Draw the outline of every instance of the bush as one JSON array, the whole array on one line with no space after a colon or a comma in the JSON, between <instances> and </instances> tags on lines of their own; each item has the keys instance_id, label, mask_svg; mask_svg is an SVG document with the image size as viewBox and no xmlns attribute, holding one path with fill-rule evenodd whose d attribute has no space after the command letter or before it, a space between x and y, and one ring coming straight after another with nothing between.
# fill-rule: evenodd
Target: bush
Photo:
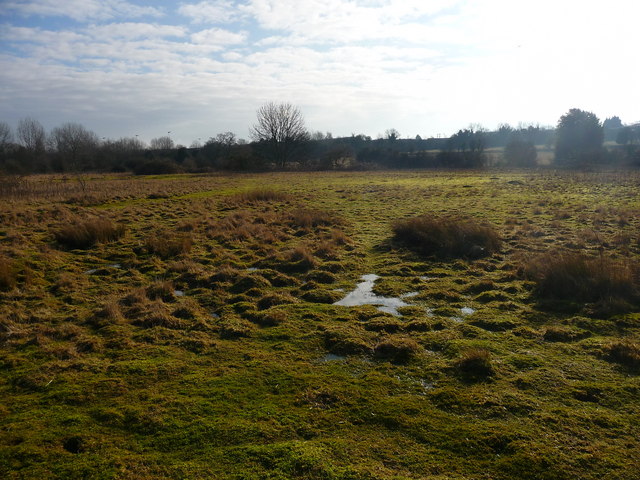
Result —
<instances>
[{"instance_id":1,"label":"bush","mask_svg":"<svg viewBox=\"0 0 640 480\"><path fill-rule=\"evenodd\" d=\"M126 229L123 225L115 224L108 219L96 217L84 220L78 220L61 228L54 233L55 238L58 243L69 248L76 248L83 249L91 247L98 243L113 241L118 239L125 233Z\"/></svg>"},{"instance_id":2,"label":"bush","mask_svg":"<svg viewBox=\"0 0 640 480\"><path fill-rule=\"evenodd\" d=\"M152 175L175 174L181 172L181 168L174 162L168 159L153 159L137 165L133 169L134 175Z\"/></svg>"},{"instance_id":3,"label":"bush","mask_svg":"<svg viewBox=\"0 0 640 480\"><path fill-rule=\"evenodd\" d=\"M541 256L530 261L525 269L526 276L536 283L535 292L538 297L545 299L586 303L599 303L600 308L609 311L613 307L618 311L623 311L631 309L634 302L638 301L640 290L639 277L640 269L635 265L625 262L605 257L597 258L590 258L582 254L558 254Z\"/></svg>"},{"instance_id":4,"label":"bush","mask_svg":"<svg viewBox=\"0 0 640 480\"><path fill-rule=\"evenodd\" d=\"M506 163L512 166L529 167L533 167L537 166L537 151L535 146L532 142L519 139L514 139L507 144L504 150L504 158Z\"/></svg>"},{"instance_id":5,"label":"bush","mask_svg":"<svg viewBox=\"0 0 640 480\"><path fill-rule=\"evenodd\" d=\"M478 258L498 251L501 246L501 240L493 227L481 225L473 220L458 218L440 218L427 215L395 221L392 226L395 240L404 245L408 248L422 254L449 257L461 257Z\"/></svg>"}]
</instances>

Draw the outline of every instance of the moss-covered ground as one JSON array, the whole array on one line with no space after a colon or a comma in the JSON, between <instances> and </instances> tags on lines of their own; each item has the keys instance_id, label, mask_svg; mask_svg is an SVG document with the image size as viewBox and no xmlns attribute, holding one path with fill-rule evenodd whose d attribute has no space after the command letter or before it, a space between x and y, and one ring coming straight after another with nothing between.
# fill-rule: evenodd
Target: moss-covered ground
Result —
<instances>
[{"instance_id":1,"label":"moss-covered ground","mask_svg":"<svg viewBox=\"0 0 640 480\"><path fill-rule=\"evenodd\" d=\"M2 198L0 232L0 478L183 479L640 479L640 305L632 303L608 311L568 299L541 300L526 273L527 263L539 256L575 252L632 263L640 261L640 177L639 173L492 172L434 172L288 173L247 175L146 177L94 176L81 191L72 179L33 178L23 197ZM470 218L494 227L503 241L499 252L480 259L424 257L394 242L391 226L395 220L425 214ZM383 297L411 294L397 317L373 306L341 307L332 304L354 289L362 274L379 274L374 291ZM98 218L111 220L118 237L74 249L64 242L63 229L79 229Z\"/></svg>"}]
</instances>

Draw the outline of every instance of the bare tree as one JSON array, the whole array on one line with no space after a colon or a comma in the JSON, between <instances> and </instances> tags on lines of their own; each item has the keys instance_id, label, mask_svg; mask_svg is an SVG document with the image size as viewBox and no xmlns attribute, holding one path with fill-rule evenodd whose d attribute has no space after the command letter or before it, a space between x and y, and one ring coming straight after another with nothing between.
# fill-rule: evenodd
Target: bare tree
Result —
<instances>
[{"instance_id":1,"label":"bare tree","mask_svg":"<svg viewBox=\"0 0 640 480\"><path fill-rule=\"evenodd\" d=\"M11 143L13 142L13 137L11 129L9 125L5 122L0 122L0 149L3 150Z\"/></svg>"},{"instance_id":2,"label":"bare tree","mask_svg":"<svg viewBox=\"0 0 640 480\"><path fill-rule=\"evenodd\" d=\"M150 141L150 148L153 150L170 150L174 148L174 143L172 139L168 136L164 136L160 137L154 138Z\"/></svg>"},{"instance_id":3,"label":"bare tree","mask_svg":"<svg viewBox=\"0 0 640 480\"><path fill-rule=\"evenodd\" d=\"M99 145L99 138L94 132L87 129L82 125L78 123L69 122L55 128L51 132L51 141L56 151L69 168L75 171L80 170L87 165L97 150Z\"/></svg>"},{"instance_id":4,"label":"bare tree","mask_svg":"<svg viewBox=\"0 0 640 480\"><path fill-rule=\"evenodd\" d=\"M277 165L282 168L300 152L301 147L309 138L302 113L298 108L289 103L282 103L278 104L271 102L260 107L257 111L257 123L250 129L251 137L265 147L265 151Z\"/></svg>"},{"instance_id":5,"label":"bare tree","mask_svg":"<svg viewBox=\"0 0 640 480\"><path fill-rule=\"evenodd\" d=\"M44 152L46 136L43 126L35 119L28 117L19 121L17 129L17 135L19 140L23 146L32 152L39 153Z\"/></svg>"}]
</instances>

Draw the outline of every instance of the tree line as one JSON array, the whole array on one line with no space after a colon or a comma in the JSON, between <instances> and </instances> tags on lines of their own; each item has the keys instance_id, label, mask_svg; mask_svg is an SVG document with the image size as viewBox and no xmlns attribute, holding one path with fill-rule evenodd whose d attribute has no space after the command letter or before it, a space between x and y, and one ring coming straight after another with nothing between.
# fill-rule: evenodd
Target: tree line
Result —
<instances>
[{"instance_id":1,"label":"tree line","mask_svg":"<svg viewBox=\"0 0 640 480\"><path fill-rule=\"evenodd\" d=\"M362 134L334 138L331 133L309 132L300 108L288 103L267 103L257 110L256 123L250 127L251 141L239 140L233 132L223 132L211 137L203 144L195 142L189 147L174 144L169 135L152 139L148 145L135 136L116 139L102 138L79 123L66 123L47 132L37 120L30 118L21 119L14 133L6 122L0 122L0 173L23 174L50 172L73 173L92 171L152 174L225 170L304 169L436 168L481 168L490 165L501 165L530 168L538 166L538 150L552 151L554 165L583 168L601 165L640 166L640 124L624 125L617 116L601 122L593 113L573 108L560 118L555 128L536 125L521 125L516 128L504 123L492 132L474 125L460 130L449 138L403 138L393 127L375 139Z\"/></svg>"}]
</instances>

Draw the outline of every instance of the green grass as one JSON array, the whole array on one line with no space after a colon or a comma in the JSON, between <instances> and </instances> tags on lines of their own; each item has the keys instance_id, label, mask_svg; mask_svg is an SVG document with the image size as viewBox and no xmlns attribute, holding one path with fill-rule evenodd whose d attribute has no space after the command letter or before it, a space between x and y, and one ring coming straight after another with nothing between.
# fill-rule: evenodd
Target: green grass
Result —
<instances>
[{"instance_id":1,"label":"green grass","mask_svg":"<svg viewBox=\"0 0 640 480\"><path fill-rule=\"evenodd\" d=\"M11 200L0 214L0 477L5 478L72 478L369 479L568 479L635 478L640 468L635 452L640 446L639 357L640 311L633 297L622 296L624 309L613 300L574 288L559 291L540 283L554 270L531 271L531 262L561 250L567 258L604 259L612 265L632 265L640 261L640 204L637 172L558 173L543 171L438 172L274 173L255 175L90 178L87 187L92 202L76 201L77 192L61 183L58 189ZM426 254L394 240L393 223L411 218L464 218L491 228L502 244L480 259ZM57 242L52 233L76 219L99 218L127 228L124 234L72 250ZM397 317L371 306L341 307L331 303L353 289L363 274L379 274L373 290L379 296L402 296L408 304ZM627 292L625 285L637 281L637 271L619 268L609 292ZM53 184L48 177L30 179L34 186ZM586 272L602 273L589 259Z\"/></svg>"}]
</instances>

